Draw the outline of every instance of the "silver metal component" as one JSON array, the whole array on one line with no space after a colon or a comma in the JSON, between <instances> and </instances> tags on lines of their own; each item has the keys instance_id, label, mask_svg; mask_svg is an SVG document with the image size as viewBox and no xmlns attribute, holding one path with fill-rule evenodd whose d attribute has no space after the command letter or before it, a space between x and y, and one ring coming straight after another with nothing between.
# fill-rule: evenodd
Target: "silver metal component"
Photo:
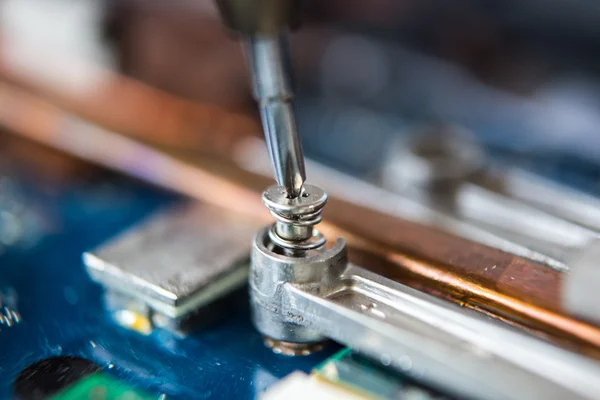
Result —
<instances>
[{"instance_id":1,"label":"silver metal component","mask_svg":"<svg viewBox=\"0 0 600 400\"><path fill-rule=\"evenodd\" d=\"M457 130L444 129L421 132L409 141L399 141L393 148L393 159L387 166L388 171L383 176L384 183L388 187L403 190L407 187L418 187L436 192L452 190L483 170L485 162L485 156L482 150L468 132Z\"/></svg>"},{"instance_id":2,"label":"silver metal component","mask_svg":"<svg viewBox=\"0 0 600 400\"><path fill-rule=\"evenodd\" d=\"M344 242L339 239L332 249L325 249L326 238L313 227L321 221L321 212L327 200L327 194L321 189L311 185L304 185L305 177L304 159L297 132L292 103L292 94L289 78L289 59L286 36L254 36L249 39L248 50L254 83L254 94L260 105L261 117L272 164L278 185L268 188L263 194L263 202L275 219L275 224L259 231L255 238L251 257L250 292L254 323L260 332L266 337L265 341L274 350L291 354L307 354L324 338L314 331L305 327L293 312L281 309L285 301L277 290L283 282L292 282L317 289L329 279L336 276L346 265L346 254Z\"/></svg>"},{"instance_id":3,"label":"silver metal component","mask_svg":"<svg viewBox=\"0 0 600 400\"><path fill-rule=\"evenodd\" d=\"M292 257L274 255L267 249L268 236L264 228L255 239L251 265L250 288L254 321L258 329L267 336L286 341L316 340L326 337L347 345L391 368L462 397L489 399L594 399L600 389L600 366L592 361L526 335L479 314L433 297L355 266L346 264L343 247L333 249L328 257L321 257L310 264L300 264Z\"/></svg>"},{"instance_id":4,"label":"silver metal component","mask_svg":"<svg viewBox=\"0 0 600 400\"><path fill-rule=\"evenodd\" d=\"M291 308L287 305L287 300L282 297L281 286L287 282L292 282L317 293L342 272L347 263L345 243L340 238L330 250L325 248L325 237L313 227L321 221L321 212L327 201L327 194L321 189L312 185L305 185L299 196L292 198L282 186L272 186L263 193L263 202L276 221L272 226L261 229L254 238L252 249L249 282L253 321L258 330L266 337L265 343L276 351L291 354L309 354L309 349L314 350L315 344L324 340L323 336L311 329L303 326L302 318Z\"/></svg>"},{"instance_id":5,"label":"silver metal component","mask_svg":"<svg viewBox=\"0 0 600 400\"><path fill-rule=\"evenodd\" d=\"M463 132L452 129L443 128L418 135L411 141L402 141L392 152L382 178L384 186L408 198L420 203L441 216L431 218L435 224L467 238L524 256L546 263L559 270L566 270L573 255L591 239L600 236L600 223L593 226L585 222L581 212L569 210L578 208L577 204L588 210L593 207L588 199L584 202L564 187L560 189L533 178L531 174L520 174L515 170L495 171L492 167L484 165L484 154L475 141ZM509 242L502 245L499 240ZM600 206L597 200L594 205Z\"/></svg>"},{"instance_id":6,"label":"silver metal component","mask_svg":"<svg viewBox=\"0 0 600 400\"><path fill-rule=\"evenodd\" d=\"M590 321L596 324L600 324L600 294L599 290L600 284L600 240L596 240L589 243L572 261L570 270L563 279L562 296L563 307L571 314Z\"/></svg>"},{"instance_id":7,"label":"silver metal component","mask_svg":"<svg viewBox=\"0 0 600 400\"><path fill-rule=\"evenodd\" d=\"M279 238L279 230L265 226L255 237L252 248L249 281L250 301L254 325L265 337L265 343L275 351L292 355L306 354L309 348L327 338L340 342L408 375L460 396L488 399L576 399L594 398L600 389L600 366L589 360L511 329L503 324L349 264L344 241L339 238L330 250L323 247L300 252L287 252L272 239ZM269 188L263 195L264 202L276 218L277 224L305 226L306 219L312 222L319 221L318 213L327 199L322 191L307 185L307 196L289 199L283 188ZM288 235L286 245L305 241L308 233L292 226L281 231Z\"/></svg>"},{"instance_id":8,"label":"silver metal component","mask_svg":"<svg viewBox=\"0 0 600 400\"><path fill-rule=\"evenodd\" d=\"M451 212L437 210L418 198L400 190L387 190L376 184L359 179L307 159L307 169L315 183L327 188L330 193L357 205L423 224L435 226L453 234L533 260L559 270L569 269L565 261L559 261L567 258L565 254L559 254L560 260L533 248L525 243L520 243L519 237L505 235L507 229L499 230L489 229L495 227L494 223L484 226L478 226L469 221L461 219ZM268 176L271 172L269 164L265 161L267 156L262 142L254 138L248 138L241 142L236 152L238 163L245 169ZM515 224L524 224L522 216L515 217L518 221L502 218L504 207L515 208L513 204L496 204L494 208L498 217L492 219L508 228L513 225L513 234ZM561 230L567 229L564 234L568 240L575 240L578 244L582 239L582 235L569 231L572 224L561 224L559 229L549 234L560 234ZM545 222L542 234L538 231L534 236L540 244L544 242L543 232L551 226L556 217L550 216L549 221ZM492 209L486 200L478 202L481 212ZM524 218L528 225L534 223L535 215ZM548 220L548 214L543 214L542 221ZM571 205L575 200L564 203ZM538 226L534 224L528 231ZM585 209L593 206L591 202ZM549 244L543 248L551 248ZM577 227L575 232L580 232Z\"/></svg>"},{"instance_id":9,"label":"silver metal component","mask_svg":"<svg viewBox=\"0 0 600 400\"><path fill-rule=\"evenodd\" d=\"M265 345L273 351L274 353L289 356L305 356L322 350L324 346L324 342L316 342L302 343L288 342L276 340L269 337L265 337L264 340Z\"/></svg>"},{"instance_id":10,"label":"silver metal component","mask_svg":"<svg viewBox=\"0 0 600 400\"><path fill-rule=\"evenodd\" d=\"M460 396L490 399L530 399L595 398L600 388L600 366L592 361L508 328L502 324L410 288L350 264L342 275L328 289L322 288L320 296L288 282L282 290L296 310L303 310L302 315L305 325L321 331L326 336L341 342L413 377L443 387Z\"/></svg>"},{"instance_id":11,"label":"silver metal component","mask_svg":"<svg viewBox=\"0 0 600 400\"><path fill-rule=\"evenodd\" d=\"M302 187L306 177L302 148L298 136L296 122L292 103L293 95L290 83L289 53L286 34L276 36L254 36L249 39L247 45L247 52L252 73L255 97L259 103L262 122L273 168L278 184L284 187L291 197L298 197L301 193Z\"/></svg>"},{"instance_id":12,"label":"silver metal component","mask_svg":"<svg viewBox=\"0 0 600 400\"><path fill-rule=\"evenodd\" d=\"M96 250L84 254L83 259L87 270L91 277L105 288L107 305L114 310L125 309L145 317L156 325L176 330L185 330L193 325L200 309L205 305L215 301L231 291L244 285L247 278L248 266L247 262L252 237L256 230L255 226L217 207L200 204L191 204L160 213L107 243Z\"/></svg>"},{"instance_id":13,"label":"silver metal component","mask_svg":"<svg viewBox=\"0 0 600 400\"><path fill-rule=\"evenodd\" d=\"M505 171L503 175L503 189L505 193L529 205L540 209L546 212L587 228L595 232L600 232L600 199L562 184L518 168L512 168Z\"/></svg>"},{"instance_id":14,"label":"silver metal component","mask_svg":"<svg viewBox=\"0 0 600 400\"><path fill-rule=\"evenodd\" d=\"M292 282L303 287L308 291L319 295L321 288L328 287L331 281L337 278L347 265L345 242L339 238L331 249L324 249L312 250L303 254L290 256L279 253L273 245L269 233L270 227L265 227L258 232L253 243L249 281L251 305L253 314L253 321L257 329L265 336L272 340L295 343L309 343L321 341L325 339L319 332L307 327L303 323L303 318L296 308L290 304L281 287L288 282Z\"/></svg>"},{"instance_id":15,"label":"silver metal component","mask_svg":"<svg viewBox=\"0 0 600 400\"><path fill-rule=\"evenodd\" d=\"M280 186L272 186L263 193L263 202L276 221L269 231L269 235L273 243L286 250L294 252L316 249L324 245L326 240L324 236L313 227L322 220L321 212L327 201L327 194L321 189L312 185L305 185L301 194L297 197L290 198L285 189Z\"/></svg>"},{"instance_id":16,"label":"silver metal component","mask_svg":"<svg viewBox=\"0 0 600 400\"><path fill-rule=\"evenodd\" d=\"M324 249L326 238L313 227L321 221L321 212L327 201L327 195L323 190L312 185L305 185L299 196L292 198L282 186L272 186L263 193L263 202L276 221L272 226L264 228L258 232L254 239L251 256L251 269L249 281L254 324L266 338L266 344L283 343L287 345L269 346L275 349L288 350L294 346L304 349L313 348L313 344L325 340L320 334L303 326L300 319L290 310L284 310L285 299L281 298L279 289L282 283L292 282L318 290L321 285L338 276L346 264L346 253L344 241L340 240L330 249ZM309 354L309 351L296 354Z\"/></svg>"}]
</instances>

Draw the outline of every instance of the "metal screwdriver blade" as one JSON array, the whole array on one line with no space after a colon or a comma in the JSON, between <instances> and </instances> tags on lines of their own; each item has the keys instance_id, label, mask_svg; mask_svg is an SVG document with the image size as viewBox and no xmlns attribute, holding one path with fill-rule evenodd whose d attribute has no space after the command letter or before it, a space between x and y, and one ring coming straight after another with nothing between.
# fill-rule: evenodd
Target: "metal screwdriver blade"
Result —
<instances>
[{"instance_id":1,"label":"metal screwdriver blade","mask_svg":"<svg viewBox=\"0 0 600 400\"><path fill-rule=\"evenodd\" d=\"M298 197L301 193L306 176L302 148L298 135L292 102L293 95L289 84L289 66L285 36L268 36L252 37L248 42L248 50L254 83L254 94L260 106L260 112L266 140L277 183L285 188L290 197Z\"/></svg>"},{"instance_id":2,"label":"metal screwdriver blade","mask_svg":"<svg viewBox=\"0 0 600 400\"><path fill-rule=\"evenodd\" d=\"M274 102L268 102L265 104L261 105L261 116L264 127L270 155L278 184L285 187L291 197L296 197L300 195L305 178L305 169L303 155L301 147L296 130L293 110L290 103Z\"/></svg>"}]
</instances>

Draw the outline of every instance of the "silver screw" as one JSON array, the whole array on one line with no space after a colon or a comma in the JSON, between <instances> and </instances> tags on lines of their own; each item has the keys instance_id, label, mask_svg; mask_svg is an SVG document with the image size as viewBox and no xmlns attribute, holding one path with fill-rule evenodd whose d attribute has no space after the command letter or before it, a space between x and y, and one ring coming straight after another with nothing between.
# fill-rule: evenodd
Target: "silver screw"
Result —
<instances>
[{"instance_id":1,"label":"silver screw","mask_svg":"<svg viewBox=\"0 0 600 400\"><path fill-rule=\"evenodd\" d=\"M322 247L326 241L325 237L313 227L322 220L321 213L323 208L327 201L327 195L321 188L311 185L304 185L303 189L299 196L290 198L285 188L281 186L272 186L263 193L263 202L276 221L269 231L269 236L272 242L284 250L287 254L294 255L301 254L306 251Z\"/></svg>"}]
</instances>

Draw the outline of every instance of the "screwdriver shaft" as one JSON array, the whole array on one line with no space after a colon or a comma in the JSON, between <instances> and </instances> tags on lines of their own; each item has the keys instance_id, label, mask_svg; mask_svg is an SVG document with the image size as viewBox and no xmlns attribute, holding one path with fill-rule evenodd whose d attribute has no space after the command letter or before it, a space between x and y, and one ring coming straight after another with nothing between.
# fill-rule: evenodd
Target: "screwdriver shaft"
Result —
<instances>
[{"instance_id":1,"label":"screwdriver shaft","mask_svg":"<svg viewBox=\"0 0 600 400\"><path fill-rule=\"evenodd\" d=\"M286 38L284 34L277 36L254 36L248 39L247 51L251 68L255 97L259 103L261 118L268 148L277 183L285 188L290 197L296 197L300 195L303 184L306 178L303 153L298 135L295 117L292 103L293 95L290 84L289 71L289 56Z\"/></svg>"}]
</instances>

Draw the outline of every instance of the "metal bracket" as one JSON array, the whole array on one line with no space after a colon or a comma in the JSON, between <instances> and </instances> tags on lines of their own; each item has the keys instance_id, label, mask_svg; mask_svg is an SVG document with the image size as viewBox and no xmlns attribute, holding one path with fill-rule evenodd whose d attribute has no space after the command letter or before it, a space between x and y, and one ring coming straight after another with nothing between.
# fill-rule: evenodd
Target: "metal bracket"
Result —
<instances>
[{"instance_id":1,"label":"metal bracket","mask_svg":"<svg viewBox=\"0 0 600 400\"><path fill-rule=\"evenodd\" d=\"M269 339L289 343L310 343L329 338L344 344L410 376L460 396L490 399L558 399L593 398L600 390L600 366L592 361L514 330L505 325L413 289L346 262L344 242L338 239L333 248L306 259L276 254L269 248L268 227L257 233L253 249L250 277L250 295L255 326Z\"/></svg>"}]
</instances>

